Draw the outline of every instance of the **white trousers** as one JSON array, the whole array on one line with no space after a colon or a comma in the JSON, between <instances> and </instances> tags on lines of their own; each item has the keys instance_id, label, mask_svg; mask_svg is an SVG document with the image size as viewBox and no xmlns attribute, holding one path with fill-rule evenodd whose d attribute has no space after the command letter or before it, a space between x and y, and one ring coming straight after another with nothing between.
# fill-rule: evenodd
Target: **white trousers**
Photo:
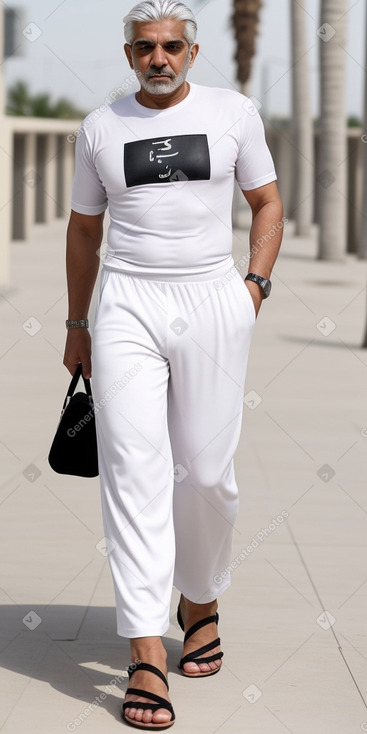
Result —
<instances>
[{"instance_id":1,"label":"white trousers","mask_svg":"<svg viewBox=\"0 0 367 734\"><path fill-rule=\"evenodd\" d=\"M92 338L92 373L96 418L103 521L116 597L117 633L124 637L161 636L168 630L171 594L173 585L194 603L207 603L217 598L229 585L229 574L219 586L215 579L230 564L233 531L238 509L238 490L234 476L233 457L237 447L241 428L245 376L251 339L255 321L255 311L250 293L232 261L230 265L200 276L161 276L157 279L104 268L101 274L95 323Z\"/></svg>"}]
</instances>

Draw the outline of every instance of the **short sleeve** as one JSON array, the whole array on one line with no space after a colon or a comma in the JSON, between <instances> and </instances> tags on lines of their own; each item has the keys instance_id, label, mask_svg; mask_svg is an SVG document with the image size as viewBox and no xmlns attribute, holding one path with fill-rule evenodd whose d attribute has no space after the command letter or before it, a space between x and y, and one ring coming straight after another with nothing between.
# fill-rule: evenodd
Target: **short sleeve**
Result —
<instances>
[{"instance_id":1,"label":"short sleeve","mask_svg":"<svg viewBox=\"0 0 367 734\"><path fill-rule=\"evenodd\" d=\"M265 138L264 124L257 110L249 98L248 105L244 105L245 112L245 116L240 143L238 158L236 164L236 179L239 185L242 190L251 190L260 187L277 179L276 173L273 160Z\"/></svg>"},{"instance_id":2,"label":"short sleeve","mask_svg":"<svg viewBox=\"0 0 367 734\"><path fill-rule=\"evenodd\" d=\"M82 125L76 141L75 152L75 170L72 188L71 201L71 209L79 213L89 215L97 215L105 211L108 205L108 201L106 191L100 179L92 158L90 146L85 129Z\"/></svg>"}]
</instances>

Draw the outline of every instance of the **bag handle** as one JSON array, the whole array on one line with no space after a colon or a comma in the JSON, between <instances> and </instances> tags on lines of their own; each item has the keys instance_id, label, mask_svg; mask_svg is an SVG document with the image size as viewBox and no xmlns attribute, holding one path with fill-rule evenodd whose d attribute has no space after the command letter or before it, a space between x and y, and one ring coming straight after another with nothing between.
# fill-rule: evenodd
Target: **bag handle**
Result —
<instances>
[{"instance_id":1,"label":"bag handle","mask_svg":"<svg viewBox=\"0 0 367 734\"><path fill-rule=\"evenodd\" d=\"M64 410L69 400L73 395L80 377L84 378L83 379L86 393L91 401L92 399L92 393L89 379L85 378L82 372L82 365L83 364L79 363L73 377L72 378L64 402L63 406L63 410Z\"/></svg>"}]
</instances>

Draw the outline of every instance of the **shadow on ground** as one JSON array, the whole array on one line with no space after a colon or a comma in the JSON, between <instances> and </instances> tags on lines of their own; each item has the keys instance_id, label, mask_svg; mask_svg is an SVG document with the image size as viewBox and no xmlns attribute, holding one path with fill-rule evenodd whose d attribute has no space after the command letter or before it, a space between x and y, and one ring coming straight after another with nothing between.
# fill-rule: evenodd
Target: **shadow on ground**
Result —
<instances>
[{"instance_id":1,"label":"shadow on ground","mask_svg":"<svg viewBox=\"0 0 367 734\"><path fill-rule=\"evenodd\" d=\"M123 694L128 686L127 668L130 662L129 641L116 635L115 609L110 607L83 607L68 605L43 606L30 604L23 605L10 605L1 607L1 647L0 658L2 667L27 678L45 682L61 693L81 701L80 714L87 706L103 708L120 721ZM180 674L177 665L181 654L182 642L166 636L164 640L168 655L168 672Z\"/></svg>"}]
</instances>

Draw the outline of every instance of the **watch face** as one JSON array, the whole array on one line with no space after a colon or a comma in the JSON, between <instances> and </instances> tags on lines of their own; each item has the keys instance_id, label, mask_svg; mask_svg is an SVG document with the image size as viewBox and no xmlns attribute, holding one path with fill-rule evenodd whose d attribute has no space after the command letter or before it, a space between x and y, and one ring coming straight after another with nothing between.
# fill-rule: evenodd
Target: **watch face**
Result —
<instances>
[{"instance_id":1,"label":"watch face","mask_svg":"<svg viewBox=\"0 0 367 734\"><path fill-rule=\"evenodd\" d=\"M264 293L266 298L270 295L271 289L271 284L270 280L265 280L264 278L262 286L264 291Z\"/></svg>"},{"instance_id":2,"label":"watch face","mask_svg":"<svg viewBox=\"0 0 367 734\"><path fill-rule=\"evenodd\" d=\"M270 294L272 285L270 280L264 278L256 274L250 273L246 276L245 280L250 280L258 284L262 289L264 293L265 298L267 298Z\"/></svg>"}]
</instances>

